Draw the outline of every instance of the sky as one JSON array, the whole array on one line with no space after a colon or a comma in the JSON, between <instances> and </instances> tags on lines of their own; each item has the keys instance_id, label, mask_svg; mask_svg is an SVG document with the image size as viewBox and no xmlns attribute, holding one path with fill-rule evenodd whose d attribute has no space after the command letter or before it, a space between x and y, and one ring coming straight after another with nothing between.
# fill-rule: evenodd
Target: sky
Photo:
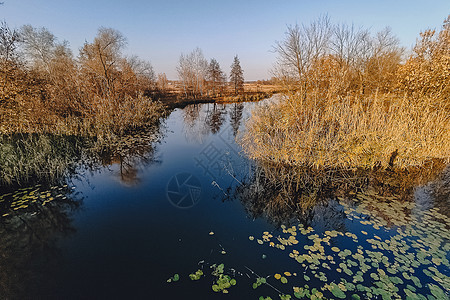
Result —
<instances>
[{"instance_id":1,"label":"sky","mask_svg":"<svg viewBox=\"0 0 450 300\"><path fill-rule=\"evenodd\" d=\"M450 0L360 0L356 1L336 0L219 0L162 0L158 1L146 0L1 0L0 11L0 20L6 22L10 28L19 28L23 25L29 24L35 27L45 27L59 39L68 41L75 55L85 41L92 42L99 27L111 27L121 32L127 39L126 55L136 55L151 62L156 73L165 73L169 79L177 79L176 67L181 53L187 54L197 47L201 48L206 59L215 58L220 64L223 71L228 74L235 54L239 57L246 80L270 79L271 74L270 70L276 60L276 55L272 50L273 45L284 38L287 25L308 23L327 13L333 23L343 22L371 29L374 33L389 25L399 38L402 46L411 49L421 31L431 28L440 29L445 18L450 14Z\"/></svg>"}]
</instances>

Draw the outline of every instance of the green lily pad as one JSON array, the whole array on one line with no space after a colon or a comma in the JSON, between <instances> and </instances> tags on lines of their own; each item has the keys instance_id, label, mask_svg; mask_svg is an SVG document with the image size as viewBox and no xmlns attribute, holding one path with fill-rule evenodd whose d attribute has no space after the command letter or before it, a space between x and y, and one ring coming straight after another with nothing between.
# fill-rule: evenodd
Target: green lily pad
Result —
<instances>
[{"instance_id":1,"label":"green lily pad","mask_svg":"<svg viewBox=\"0 0 450 300\"><path fill-rule=\"evenodd\" d=\"M437 285L429 283L428 286L433 296L437 298L438 299L444 299L448 298L444 291L437 286Z\"/></svg>"},{"instance_id":2,"label":"green lily pad","mask_svg":"<svg viewBox=\"0 0 450 300\"><path fill-rule=\"evenodd\" d=\"M346 298L346 294L342 291L340 287L334 283L333 283L330 285L331 289L331 293L336 297L340 299L344 299Z\"/></svg>"}]
</instances>

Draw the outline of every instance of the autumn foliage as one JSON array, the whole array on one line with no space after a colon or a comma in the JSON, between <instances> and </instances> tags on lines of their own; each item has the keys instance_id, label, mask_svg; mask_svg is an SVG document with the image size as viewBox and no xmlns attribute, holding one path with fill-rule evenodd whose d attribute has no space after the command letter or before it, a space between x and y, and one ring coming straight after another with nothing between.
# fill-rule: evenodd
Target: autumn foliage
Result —
<instances>
[{"instance_id":1,"label":"autumn foliage","mask_svg":"<svg viewBox=\"0 0 450 300\"><path fill-rule=\"evenodd\" d=\"M450 15L444 22L443 28L439 33L434 30L427 30L421 33L418 41L413 50L413 54L409 58L404 65L400 66L397 74L398 78L398 85L400 89L417 98L424 96L442 100L444 105L448 108L450 99Z\"/></svg>"},{"instance_id":2,"label":"autumn foliage","mask_svg":"<svg viewBox=\"0 0 450 300\"><path fill-rule=\"evenodd\" d=\"M39 133L46 132L66 134L82 134L95 135L120 134L155 123L161 114L161 106L149 98L156 88L156 80L151 64L136 57L127 57L121 54L127 40L116 30L109 28L100 28L93 42L86 42L80 50L78 57L74 57L66 42L59 42L46 28L36 29L29 25L24 26L19 30L11 30L4 22L0 29L0 133Z\"/></svg>"},{"instance_id":3,"label":"autumn foliage","mask_svg":"<svg viewBox=\"0 0 450 300\"><path fill-rule=\"evenodd\" d=\"M275 72L285 87L285 94L276 102L269 103L254 112L240 141L247 154L255 159L283 164L324 168L340 167L345 168L388 168L394 165L403 167L420 165L432 159L450 160L450 17L446 19L441 31L429 30L422 32L411 55L402 63L404 50L398 46L398 39L387 28L373 36L366 30L345 25L330 25L328 17L323 17L309 25L290 26L283 41L277 43L275 50L279 56Z\"/></svg>"}]
</instances>

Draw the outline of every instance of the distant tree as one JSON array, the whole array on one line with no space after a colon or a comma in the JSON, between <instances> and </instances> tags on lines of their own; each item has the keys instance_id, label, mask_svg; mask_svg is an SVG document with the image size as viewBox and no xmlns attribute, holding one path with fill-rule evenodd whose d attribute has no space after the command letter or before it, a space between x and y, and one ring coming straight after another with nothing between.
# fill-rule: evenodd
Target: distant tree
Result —
<instances>
[{"instance_id":1,"label":"distant tree","mask_svg":"<svg viewBox=\"0 0 450 300\"><path fill-rule=\"evenodd\" d=\"M186 98L192 93L194 84L194 74L193 67L190 60L189 59L187 55L181 54L179 60L179 62L177 68L178 78Z\"/></svg>"},{"instance_id":2,"label":"distant tree","mask_svg":"<svg viewBox=\"0 0 450 300\"><path fill-rule=\"evenodd\" d=\"M244 91L244 80L243 71L240 65L240 62L238 56L236 55L233 62L231 66L230 78L230 82L234 90L234 93L237 94Z\"/></svg>"},{"instance_id":3,"label":"distant tree","mask_svg":"<svg viewBox=\"0 0 450 300\"><path fill-rule=\"evenodd\" d=\"M177 68L178 76L182 86L184 92L186 97L190 95L195 98L200 95L202 97L205 89L205 83L207 79L208 63L204 57L201 49L197 47L191 53L187 55L181 54Z\"/></svg>"},{"instance_id":4,"label":"distant tree","mask_svg":"<svg viewBox=\"0 0 450 300\"><path fill-rule=\"evenodd\" d=\"M228 77L226 73L222 73L221 79L221 83L219 87L220 87L220 94L222 95L226 93L227 87L227 79Z\"/></svg>"},{"instance_id":5,"label":"distant tree","mask_svg":"<svg viewBox=\"0 0 450 300\"><path fill-rule=\"evenodd\" d=\"M213 60L212 58L208 67L208 71L207 78L211 88L213 96L216 96L218 91L223 83L223 76L224 76L223 72L220 67L219 63L213 57Z\"/></svg>"},{"instance_id":6,"label":"distant tree","mask_svg":"<svg viewBox=\"0 0 450 300\"><path fill-rule=\"evenodd\" d=\"M400 43L398 38L393 34L390 27L387 27L378 32L371 42L371 54L369 59L365 63L364 70L365 83L366 87L374 90L378 89L383 92L387 92L396 84L397 80L396 74L401 62L402 57L404 52L404 48L399 46Z\"/></svg>"},{"instance_id":7,"label":"distant tree","mask_svg":"<svg viewBox=\"0 0 450 300\"><path fill-rule=\"evenodd\" d=\"M382 30L373 37L367 29L343 23L335 25L330 24L328 16L323 16L308 24L288 26L285 39L276 43L274 50L278 55L274 72L279 82L286 85L289 90L299 91L305 99L308 93L312 95L330 97L337 94L342 96L357 92L364 94L366 90L373 92L379 89L387 91L395 80L396 71L399 65L403 49L399 47L398 39L394 36L389 28Z\"/></svg>"}]
</instances>

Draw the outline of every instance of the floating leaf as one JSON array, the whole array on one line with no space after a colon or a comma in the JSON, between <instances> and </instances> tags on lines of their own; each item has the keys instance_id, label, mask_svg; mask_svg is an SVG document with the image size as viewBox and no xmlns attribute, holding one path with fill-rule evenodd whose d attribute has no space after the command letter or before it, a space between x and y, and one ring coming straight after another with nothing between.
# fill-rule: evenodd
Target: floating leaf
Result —
<instances>
[{"instance_id":1,"label":"floating leaf","mask_svg":"<svg viewBox=\"0 0 450 300\"><path fill-rule=\"evenodd\" d=\"M345 299L346 298L346 294L342 291L340 286L339 286L334 283L333 283L329 286L331 286L331 290L330 290L334 296L341 299Z\"/></svg>"},{"instance_id":2,"label":"floating leaf","mask_svg":"<svg viewBox=\"0 0 450 300\"><path fill-rule=\"evenodd\" d=\"M405 294L406 296L406 300L420 300L419 296L414 292L408 289L404 289Z\"/></svg>"},{"instance_id":3,"label":"floating leaf","mask_svg":"<svg viewBox=\"0 0 450 300\"><path fill-rule=\"evenodd\" d=\"M189 275L190 279L193 280L199 280L203 274L203 271L199 269L200 270L198 270L194 273Z\"/></svg>"},{"instance_id":4,"label":"floating leaf","mask_svg":"<svg viewBox=\"0 0 450 300\"><path fill-rule=\"evenodd\" d=\"M428 286L433 296L437 298L438 299L444 299L448 298L444 291L437 286L437 285L429 283Z\"/></svg>"}]
</instances>

